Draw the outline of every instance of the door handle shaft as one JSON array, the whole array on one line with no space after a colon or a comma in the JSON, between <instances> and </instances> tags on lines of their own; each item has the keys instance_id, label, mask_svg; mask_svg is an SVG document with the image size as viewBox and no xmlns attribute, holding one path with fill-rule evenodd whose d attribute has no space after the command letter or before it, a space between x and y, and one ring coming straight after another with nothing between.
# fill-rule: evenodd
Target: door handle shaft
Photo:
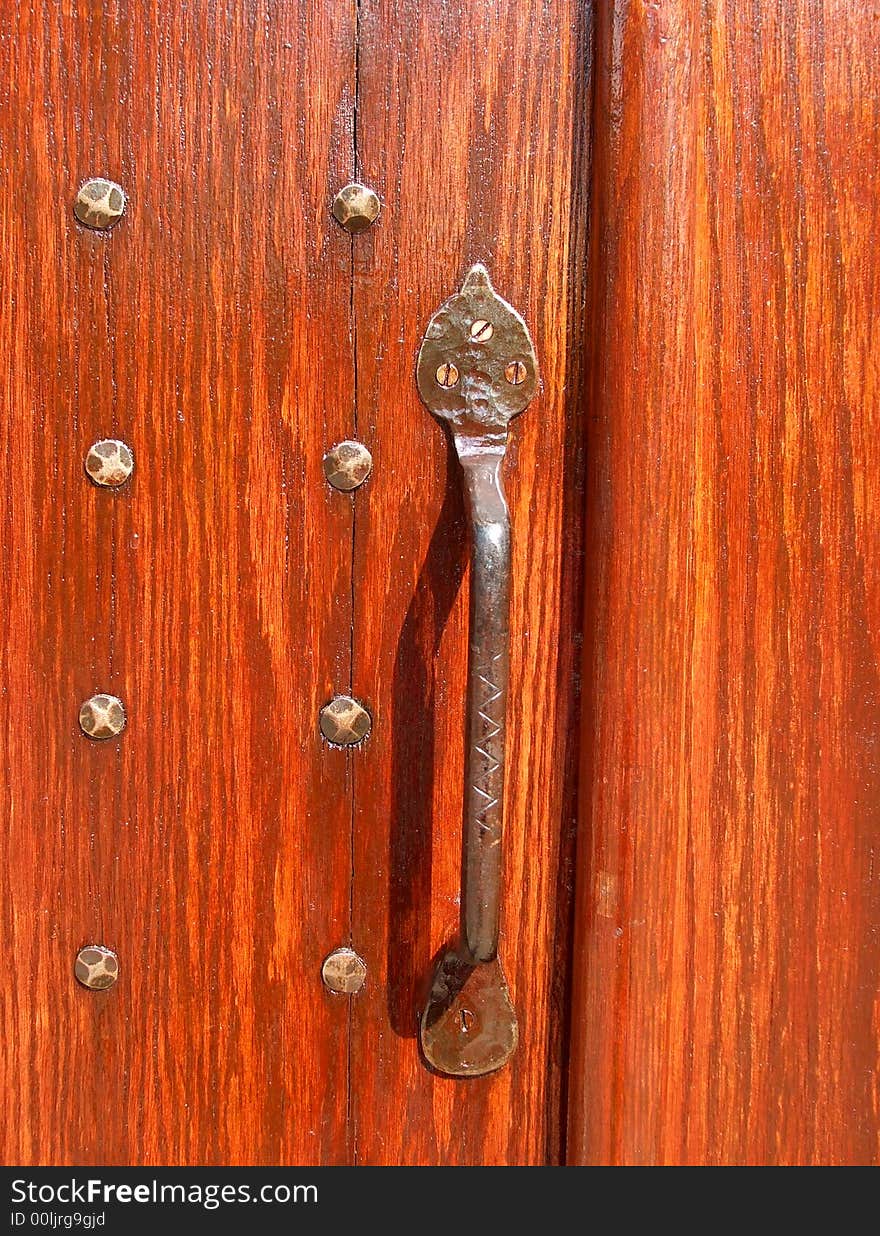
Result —
<instances>
[{"instance_id":1,"label":"door handle shaft","mask_svg":"<svg viewBox=\"0 0 880 1236\"><path fill-rule=\"evenodd\" d=\"M512 530L501 478L510 420L527 406L537 387L537 362L528 329L519 314L494 291L485 267L476 264L469 272L461 289L436 312L428 326L417 361L417 383L424 402L435 415L449 423L462 472L471 536L470 618L461 940L441 958L420 1027L422 1049L429 1064L440 1072L461 1076L490 1072L502 1066L515 1049L518 1033L516 1017L497 955L501 901L506 716L509 658L509 622Z\"/></svg>"}]
</instances>

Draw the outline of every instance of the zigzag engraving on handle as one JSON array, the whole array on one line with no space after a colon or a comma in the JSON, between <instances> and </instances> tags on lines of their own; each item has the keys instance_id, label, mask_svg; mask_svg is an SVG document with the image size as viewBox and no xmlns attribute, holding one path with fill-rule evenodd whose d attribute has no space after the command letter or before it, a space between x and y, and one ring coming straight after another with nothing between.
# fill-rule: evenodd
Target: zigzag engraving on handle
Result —
<instances>
[{"instance_id":1,"label":"zigzag engraving on handle","mask_svg":"<svg viewBox=\"0 0 880 1236\"><path fill-rule=\"evenodd\" d=\"M476 679L480 685L480 695L476 701L476 716L474 726L473 754L481 758L472 758L471 813L480 830L481 835L488 837L488 845L498 845L501 840L501 818L499 797L503 775L504 731L504 688L495 679L505 679L506 650L492 655L487 663L475 667Z\"/></svg>"}]
</instances>

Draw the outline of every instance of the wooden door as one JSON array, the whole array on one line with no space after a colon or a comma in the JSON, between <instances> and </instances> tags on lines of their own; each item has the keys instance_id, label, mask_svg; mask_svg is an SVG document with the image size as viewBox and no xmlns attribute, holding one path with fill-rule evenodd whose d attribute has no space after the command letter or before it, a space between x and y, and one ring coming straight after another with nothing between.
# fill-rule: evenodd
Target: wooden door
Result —
<instances>
[{"instance_id":1,"label":"wooden door","mask_svg":"<svg viewBox=\"0 0 880 1236\"><path fill-rule=\"evenodd\" d=\"M581 353L588 12L572 0L482 5L258 0L228 6L149 0L43 5L26 1L2 15L2 228L3 484L2 795L7 955L16 959L3 995L2 1160L23 1163L542 1163L560 1160L574 790L581 511ZM521 715L511 736L504 958L522 1029L516 1069L469 1085L430 1074L420 1060L415 1027L436 954L457 924L467 627L467 538L459 480L443 430L418 399L413 362L428 319L478 259L530 323L545 385L516 432L508 486L515 530L512 687ZM340 692L360 699L372 715L372 734L357 748L334 747L321 738L319 709ZM71 209L81 183L99 175L120 184L128 201L111 230L83 227ZM373 476L353 495L328 486L321 459L340 440L357 439L373 453ZM330 214L335 193L355 176L379 193L383 213L371 229L352 237ZM119 438L134 452L134 474L118 490L91 484L82 464L93 443ZM102 742L80 732L79 706L96 692L122 700L126 729ZM351 944L368 971L358 995L331 995L320 979L325 956ZM78 950L98 943L118 955L119 978L108 990L86 990L73 975Z\"/></svg>"},{"instance_id":2,"label":"wooden door","mask_svg":"<svg viewBox=\"0 0 880 1236\"><path fill-rule=\"evenodd\" d=\"M839 0L631 1L250 0L234 5L143 0L47 4L24 0L0 17L2 460L0 715L4 933L0 1158L21 1164L246 1164L848 1163L877 1161L878 793L877 349L874 341L878 44L869 9ZM519 1051L502 1072L461 1082L429 1072L418 1052L417 1023L436 957L458 930L468 632L468 532L457 460L415 388L415 357L429 318L478 261L530 325L543 385L511 433L507 479L514 543L502 956L521 1025ZM339 694L359 700L372 727L356 746L333 745L321 734L320 710ZM83 225L72 207L90 177L118 182L126 207L112 228ZM341 440L358 440L373 455L370 479L350 493L329 485L323 458ZM379 219L353 235L332 217L335 194L356 179L379 195ZM83 460L105 438L130 447L135 469L118 488L90 481ZM334 994L321 979L324 958L341 946L357 951L367 976L356 994ZM126 727L106 740L82 732L79 708L96 693L120 698ZM119 959L116 982L98 991L76 980L78 952L97 944Z\"/></svg>"},{"instance_id":3,"label":"wooden door","mask_svg":"<svg viewBox=\"0 0 880 1236\"><path fill-rule=\"evenodd\" d=\"M873 11L846 1L613 3L597 5L591 266L589 472L583 798L571 1069L570 1160L591 1163L854 1164L878 1161L878 978L880 974L880 826L878 654L880 646L877 264L878 39Z\"/></svg>"},{"instance_id":4,"label":"wooden door","mask_svg":"<svg viewBox=\"0 0 880 1236\"><path fill-rule=\"evenodd\" d=\"M351 832L344 760L321 747L316 711L349 675L352 505L329 494L321 469L322 446L348 434L354 395L349 349L350 245L328 217L328 193L349 175L355 17L347 8L305 3L233 6L124 3L50 6L24 4L5 14L3 138L3 456L10 469L28 453L27 477L4 484L3 661L4 820L10 947L19 969L4 995L4 1162L219 1163L346 1159L346 1017L320 991L321 958L349 935ZM110 232L82 227L71 208L81 182L106 174L126 190L126 213ZM132 481L117 491L91 485L82 465L91 444L121 438L135 454ZM89 741L77 725L80 703L99 691L122 699L128 722L119 739ZM117 952L121 978L110 991L87 991L74 979L74 957L91 942Z\"/></svg>"}]
</instances>

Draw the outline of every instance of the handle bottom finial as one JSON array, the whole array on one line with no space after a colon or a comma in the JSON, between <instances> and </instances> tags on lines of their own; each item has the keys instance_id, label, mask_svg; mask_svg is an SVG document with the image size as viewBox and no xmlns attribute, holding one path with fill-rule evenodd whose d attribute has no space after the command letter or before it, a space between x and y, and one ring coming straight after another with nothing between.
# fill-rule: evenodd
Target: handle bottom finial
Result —
<instances>
[{"instance_id":1,"label":"handle bottom finial","mask_svg":"<svg viewBox=\"0 0 880 1236\"><path fill-rule=\"evenodd\" d=\"M475 1077L491 1073L503 1067L513 1054L518 1043L518 1023L502 967L498 960L474 963L463 958L457 951L451 949L442 955L436 969L430 994L420 1019L420 1044L426 1062L438 1073L455 1077Z\"/></svg>"}]
</instances>

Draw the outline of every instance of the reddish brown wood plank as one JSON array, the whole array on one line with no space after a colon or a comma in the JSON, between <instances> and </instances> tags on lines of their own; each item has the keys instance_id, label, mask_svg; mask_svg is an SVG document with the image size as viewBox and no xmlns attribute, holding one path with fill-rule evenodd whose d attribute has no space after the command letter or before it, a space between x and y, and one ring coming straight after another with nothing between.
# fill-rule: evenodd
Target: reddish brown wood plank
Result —
<instances>
[{"instance_id":1,"label":"reddish brown wood plank","mask_svg":"<svg viewBox=\"0 0 880 1236\"><path fill-rule=\"evenodd\" d=\"M595 1163L869 1163L878 1158L877 1024L880 912L877 658L880 632L877 309L880 202L876 176L878 51L874 15L864 6L794 0L745 4L676 2L602 5L597 30L592 264L591 397L584 801L571 1093L571 1160Z\"/></svg>"},{"instance_id":2,"label":"reddish brown wood plank","mask_svg":"<svg viewBox=\"0 0 880 1236\"><path fill-rule=\"evenodd\" d=\"M562 1L461 6L443 1L389 4L365 0L360 7L358 151L361 177L377 189L385 205L379 224L354 242L359 435L375 453L375 475L356 499L354 688L375 710L374 733L355 761L354 941L369 965L368 985L353 1004L352 1106L355 1158L364 1163L542 1163L559 1157L561 1059L567 955L567 834L571 827L580 530L579 283L583 276L582 184L587 82L587 6ZM431 1076L419 1059L415 1024L437 954L457 928L461 834L467 642L467 541L458 471L442 430L419 401L414 378L415 356L429 317L477 259L488 263L498 291L524 313L535 339L545 388L513 429L508 482L515 544L503 934L501 953L521 1020L522 1042L513 1063L496 1077L461 1082Z\"/></svg>"},{"instance_id":3,"label":"reddish brown wood plank","mask_svg":"<svg viewBox=\"0 0 880 1236\"><path fill-rule=\"evenodd\" d=\"M329 217L329 201L351 162L354 10L310 0L221 5L156 1L134 5L18 5L3 16L0 126L3 517L0 729L5 947L16 960L14 982L3 985L1 1155L4 1162L149 1163L334 1162L346 1159L347 1010L324 994L318 977L323 954L349 934L350 812L345 755L321 749L317 707L349 677L351 512L322 481L321 454L352 429L349 243ZM79 180L96 172L116 177L130 194L128 213L109 237L82 230L71 215ZM138 460L134 481L125 493L98 492L83 477L82 458L92 440L112 433L130 441ZM122 741L93 745L76 730L78 702L97 688L118 691L130 709ZM108 994L89 994L71 973L77 947L95 938L119 949L122 979Z\"/></svg>"}]
</instances>

